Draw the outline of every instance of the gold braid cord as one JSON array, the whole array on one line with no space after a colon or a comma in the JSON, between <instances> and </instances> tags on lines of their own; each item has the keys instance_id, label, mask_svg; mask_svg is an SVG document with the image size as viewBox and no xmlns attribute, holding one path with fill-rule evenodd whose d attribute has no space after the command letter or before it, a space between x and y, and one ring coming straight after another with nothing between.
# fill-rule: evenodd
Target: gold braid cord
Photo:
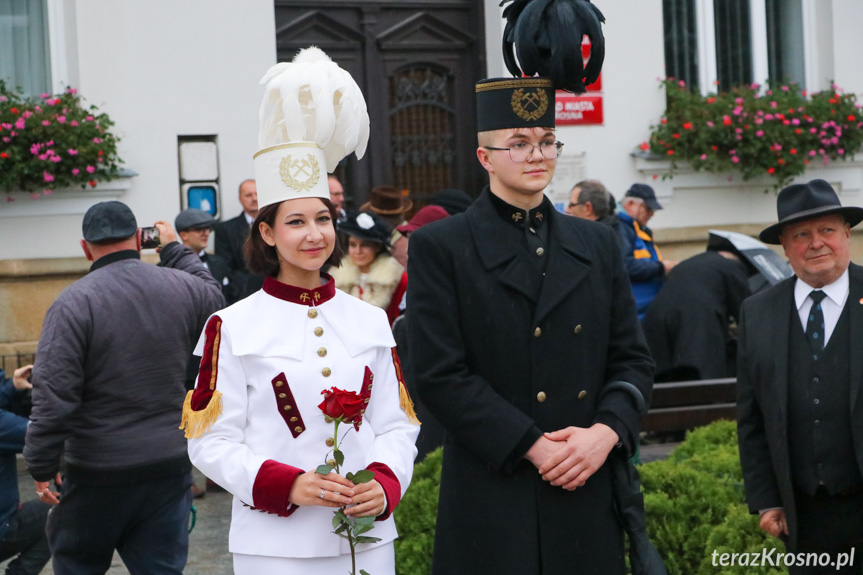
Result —
<instances>
[{"instance_id":1,"label":"gold braid cord","mask_svg":"<svg viewBox=\"0 0 863 575\"><path fill-rule=\"evenodd\" d=\"M405 387L404 383L400 382L400 406L410 421L418 425L421 424L415 411L414 405Z\"/></svg>"},{"instance_id":2,"label":"gold braid cord","mask_svg":"<svg viewBox=\"0 0 863 575\"><path fill-rule=\"evenodd\" d=\"M181 424L179 429L185 429L185 436L187 439L198 438L209 430L222 412L222 392L215 390L210 400L205 408L199 411L194 411L191 406L191 402L193 391L189 391L186 396L183 408Z\"/></svg>"}]
</instances>

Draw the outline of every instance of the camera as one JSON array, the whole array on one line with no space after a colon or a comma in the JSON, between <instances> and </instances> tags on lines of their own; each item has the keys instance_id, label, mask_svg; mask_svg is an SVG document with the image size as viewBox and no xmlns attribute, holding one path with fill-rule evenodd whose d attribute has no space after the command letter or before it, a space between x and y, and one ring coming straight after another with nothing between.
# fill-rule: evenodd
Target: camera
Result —
<instances>
[{"instance_id":1,"label":"camera","mask_svg":"<svg viewBox=\"0 0 863 575\"><path fill-rule=\"evenodd\" d=\"M143 227L141 230L141 249L154 249L160 246L160 236L158 228L154 227Z\"/></svg>"}]
</instances>

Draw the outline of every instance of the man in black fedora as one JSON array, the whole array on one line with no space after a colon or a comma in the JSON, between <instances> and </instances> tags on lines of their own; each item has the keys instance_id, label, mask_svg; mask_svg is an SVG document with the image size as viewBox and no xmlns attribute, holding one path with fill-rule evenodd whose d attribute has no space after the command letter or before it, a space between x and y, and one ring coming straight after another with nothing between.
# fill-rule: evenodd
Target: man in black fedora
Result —
<instances>
[{"instance_id":1,"label":"man in black fedora","mask_svg":"<svg viewBox=\"0 0 863 575\"><path fill-rule=\"evenodd\" d=\"M738 425L740 453L749 511L761 514L760 527L772 535L785 539L790 552L831 555L832 566L812 567L796 562L790 569L791 574L840 573L863 574L863 398L860 394L863 360L859 350L863 344L863 268L850 263L850 229L863 219L863 207L842 207L834 189L824 179L785 187L777 197L778 222L760 232L762 242L781 245L796 275L744 301L740 318L738 364ZM836 570L840 552L853 559L853 565Z\"/></svg>"}]
</instances>

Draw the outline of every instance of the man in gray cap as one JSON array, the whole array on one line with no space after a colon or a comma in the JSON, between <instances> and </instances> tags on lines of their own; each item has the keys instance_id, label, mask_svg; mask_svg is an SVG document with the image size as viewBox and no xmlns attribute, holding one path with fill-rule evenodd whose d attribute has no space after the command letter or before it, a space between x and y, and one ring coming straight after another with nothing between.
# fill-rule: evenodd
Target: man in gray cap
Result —
<instances>
[{"instance_id":1,"label":"man in gray cap","mask_svg":"<svg viewBox=\"0 0 863 575\"><path fill-rule=\"evenodd\" d=\"M789 569L792 574L836 573L863 574L863 398L860 393L863 358L858 350L863 346L863 268L850 262L850 228L863 220L863 207L842 207L834 189L824 179L785 187L777 197L778 222L761 231L761 241L782 246L795 275L746 300L742 307L738 336L738 427L740 454L749 511L760 514L760 527L773 536L786 539L788 552L830 556L829 568L805 566L799 560Z\"/></svg>"},{"instance_id":2,"label":"man in gray cap","mask_svg":"<svg viewBox=\"0 0 863 575\"><path fill-rule=\"evenodd\" d=\"M618 216L621 224L617 227L625 264L635 298L639 319L643 319L649 305L661 287L665 276L678 262L663 259L653 240L653 232L646 226L655 212L662 209L651 186L636 183L632 185L623 198Z\"/></svg>"},{"instance_id":3,"label":"man in gray cap","mask_svg":"<svg viewBox=\"0 0 863 575\"><path fill-rule=\"evenodd\" d=\"M230 268L227 262L218 255L210 254L206 251L210 234L215 221L211 214L199 209L190 208L183 211L175 218L175 228L182 244L191 248L209 270L211 274L222 286L223 295L228 302L235 301L233 286L229 280Z\"/></svg>"},{"instance_id":4,"label":"man in gray cap","mask_svg":"<svg viewBox=\"0 0 863 575\"><path fill-rule=\"evenodd\" d=\"M84 216L82 249L92 263L90 273L64 290L46 313L33 373L33 409L23 451L40 500L55 506L46 525L55 574L106 572L117 549L130 572L180 574L185 566L188 548L188 522L191 505L191 468L183 435L178 429L183 402L185 370L189 356L208 316L225 304L219 286L192 250L180 244L168 222L155 222L162 243L159 268L140 261L141 232L129 207L119 202L102 202L91 207ZM58 493L49 485L59 471L62 452L65 452L66 474Z\"/></svg>"}]
</instances>

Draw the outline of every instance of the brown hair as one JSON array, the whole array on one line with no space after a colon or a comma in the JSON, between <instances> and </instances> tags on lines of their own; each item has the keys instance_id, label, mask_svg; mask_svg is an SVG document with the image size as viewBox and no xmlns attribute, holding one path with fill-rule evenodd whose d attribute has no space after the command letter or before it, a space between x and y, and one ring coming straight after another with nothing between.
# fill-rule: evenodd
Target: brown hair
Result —
<instances>
[{"instance_id":1,"label":"brown hair","mask_svg":"<svg viewBox=\"0 0 863 575\"><path fill-rule=\"evenodd\" d=\"M266 206L260 210L252 225L250 233L243 246L243 250L246 267L251 273L258 275L276 277L281 269L276 248L267 244L263 239L260 230L260 224L265 223L271 227L274 227L276 215L281 202ZM333 246L333 251L325 264L334 267L338 267L343 256L343 252L337 238ZM329 212L334 228L337 220L334 204L328 199L319 198L324 204Z\"/></svg>"}]
</instances>

